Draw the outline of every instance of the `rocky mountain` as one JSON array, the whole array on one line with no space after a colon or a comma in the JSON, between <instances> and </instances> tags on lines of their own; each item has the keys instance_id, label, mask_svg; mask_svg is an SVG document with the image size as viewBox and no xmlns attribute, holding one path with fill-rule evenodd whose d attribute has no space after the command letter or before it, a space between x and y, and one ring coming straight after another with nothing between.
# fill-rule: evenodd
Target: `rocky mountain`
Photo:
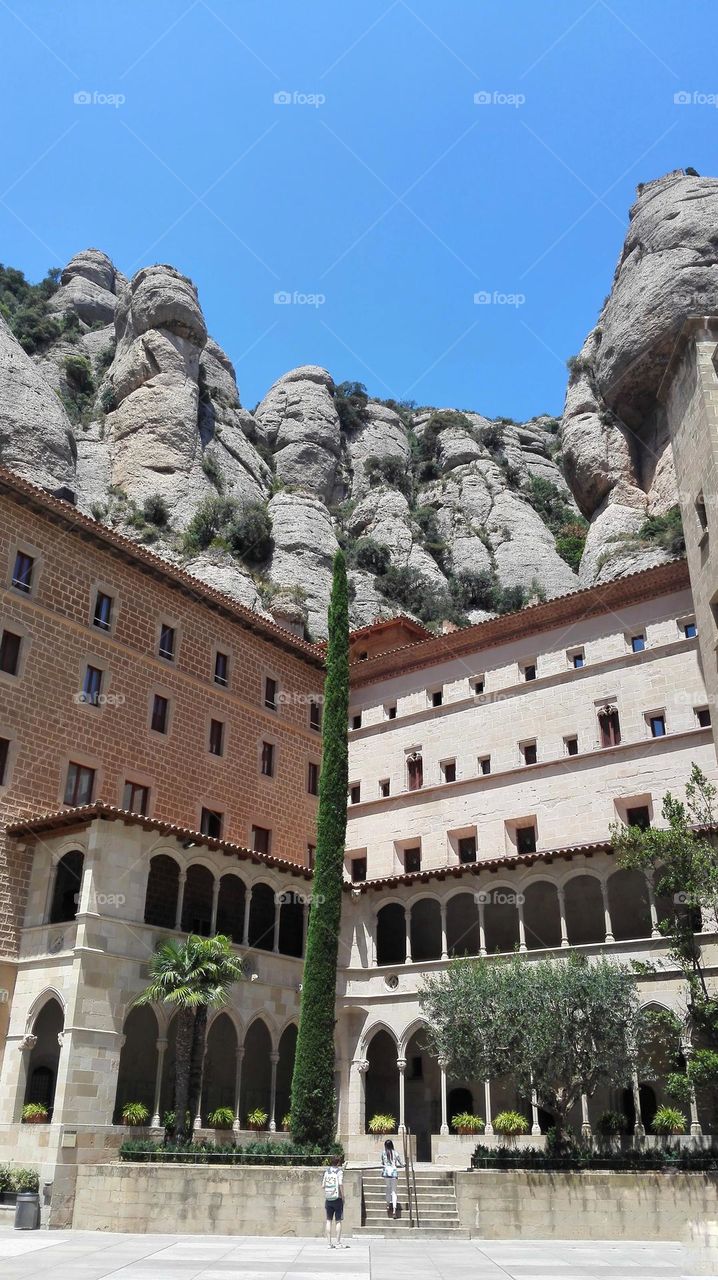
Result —
<instances>
[{"instance_id":1,"label":"rocky mountain","mask_svg":"<svg viewBox=\"0 0 718 1280\"><path fill-rule=\"evenodd\" d=\"M718 182L681 171L641 187L610 295L579 356L572 360L563 419L538 416L525 424L468 411L370 399L360 383L336 384L326 370L308 365L282 375L252 412L242 406L232 362L210 337L193 282L169 265L146 266L128 281L102 251L88 248L37 285L29 285L18 271L0 267L0 461L15 469L242 601L318 638L325 634L332 559L338 545L345 546L350 562L353 626L404 610L432 625L470 621L662 561L680 546L670 445L655 397L661 370L684 317L698 310L697 295L718 296Z\"/></svg>"}]
</instances>

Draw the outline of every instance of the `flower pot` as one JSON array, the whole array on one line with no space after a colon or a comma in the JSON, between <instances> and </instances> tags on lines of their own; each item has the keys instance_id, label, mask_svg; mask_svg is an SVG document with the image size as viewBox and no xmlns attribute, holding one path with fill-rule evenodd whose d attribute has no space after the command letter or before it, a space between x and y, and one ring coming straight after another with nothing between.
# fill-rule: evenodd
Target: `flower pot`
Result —
<instances>
[{"instance_id":1,"label":"flower pot","mask_svg":"<svg viewBox=\"0 0 718 1280\"><path fill-rule=\"evenodd\" d=\"M48 1116L31 1116L33 1117L28 1117L22 1120L22 1124L45 1124L49 1122Z\"/></svg>"}]
</instances>

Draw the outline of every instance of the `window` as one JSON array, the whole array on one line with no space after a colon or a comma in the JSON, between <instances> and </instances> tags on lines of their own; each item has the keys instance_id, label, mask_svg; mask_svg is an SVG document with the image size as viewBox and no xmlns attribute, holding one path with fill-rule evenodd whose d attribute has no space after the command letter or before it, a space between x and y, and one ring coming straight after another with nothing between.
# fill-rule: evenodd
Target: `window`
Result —
<instances>
[{"instance_id":1,"label":"window","mask_svg":"<svg viewBox=\"0 0 718 1280\"><path fill-rule=\"evenodd\" d=\"M203 807L201 811L201 818L200 829L202 834L215 839L220 839L222 832L222 813Z\"/></svg>"},{"instance_id":2,"label":"window","mask_svg":"<svg viewBox=\"0 0 718 1280\"><path fill-rule=\"evenodd\" d=\"M161 694L154 694L153 699L151 721L151 727L153 731L165 735L168 731L169 709L169 700Z\"/></svg>"},{"instance_id":3,"label":"window","mask_svg":"<svg viewBox=\"0 0 718 1280\"><path fill-rule=\"evenodd\" d=\"M160 628L159 649L158 648L159 656L172 662L175 658L176 632L175 628L167 624L162 624Z\"/></svg>"},{"instance_id":4,"label":"window","mask_svg":"<svg viewBox=\"0 0 718 1280\"><path fill-rule=\"evenodd\" d=\"M361 787L359 783L350 784L349 793L350 801L351 805L360 803L361 797Z\"/></svg>"},{"instance_id":5,"label":"window","mask_svg":"<svg viewBox=\"0 0 718 1280\"><path fill-rule=\"evenodd\" d=\"M316 845L312 843L307 843L307 865L309 869L313 869L315 864Z\"/></svg>"},{"instance_id":6,"label":"window","mask_svg":"<svg viewBox=\"0 0 718 1280\"><path fill-rule=\"evenodd\" d=\"M10 742L8 739L0 737L0 786L5 785L7 778Z\"/></svg>"},{"instance_id":7,"label":"window","mask_svg":"<svg viewBox=\"0 0 718 1280\"><path fill-rule=\"evenodd\" d=\"M277 710L277 681L271 677L265 677L264 702L266 708L273 711Z\"/></svg>"},{"instance_id":8,"label":"window","mask_svg":"<svg viewBox=\"0 0 718 1280\"><path fill-rule=\"evenodd\" d=\"M440 707L443 703L443 689L438 689L430 692L429 697L430 705L433 707Z\"/></svg>"},{"instance_id":9,"label":"window","mask_svg":"<svg viewBox=\"0 0 718 1280\"><path fill-rule=\"evenodd\" d=\"M485 680L484 676L479 676L474 678L470 682L470 686L474 695L480 695L484 693L485 689Z\"/></svg>"},{"instance_id":10,"label":"window","mask_svg":"<svg viewBox=\"0 0 718 1280\"><path fill-rule=\"evenodd\" d=\"M665 736L666 732L666 727L665 716L662 714L652 714L647 717L652 737L656 738Z\"/></svg>"},{"instance_id":11,"label":"window","mask_svg":"<svg viewBox=\"0 0 718 1280\"><path fill-rule=\"evenodd\" d=\"M404 854L404 869L407 874L413 874L418 873L421 869L421 850L420 846L405 849Z\"/></svg>"},{"instance_id":12,"label":"window","mask_svg":"<svg viewBox=\"0 0 718 1280\"><path fill-rule=\"evenodd\" d=\"M390 796L390 779L384 779L379 781L379 793L382 798L386 798Z\"/></svg>"},{"instance_id":13,"label":"window","mask_svg":"<svg viewBox=\"0 0 718 1280\"><path fill-rule=\"evenodd\" d=\"M598 711L600 744L603 748L619 745L621 740L620 723L617 709L610 705L606 705Z\"/></svg>"},{"instance_id":14,"label":"window","mask_svg":"<svg viewBox=\"0 0 718 1280\"><path fill-rule=\"evenodd\" d=\"M16 555L15 563L12 576L12 586L25 593L30 593L32 586L32 575L35 562L32 557L23 552L18 551Z\"/></svg>"},{"instance_id":15,"label":"window","mask_svg":"<svg viewBox=\"0 0 718 1280\"><path fill-rule=\"evenodd\" d=\"M535 662L523 665L522 673L524 681L532 681L536 679L537 670Z\"/></svg>"},{"instance_id":16,"label":"window","mask_svg":"<svg viewBox=\"0 0 718 1280\"><path fill-rule=\"evenodd\" d=\"M578 754L578 738L575 736L564 737L564 746L566 755L570 756L574 756Z\"/></svg>"},{"instance_id":17,"label":"window","mask_svg":"<svg viewBox=\"0 0 718 1280\"><path fill-rule=\"evenodd\" d=\"M712 722L711 713L708 707L695 708L695 713L698 726L702 728L710 727Z\"/></svg>"},{"instance_id":18,"label":"window","mask_svg":"<svg viewBox=\"0 0 718 1280\"><path fill-rule=\"evenodd\" d=\"M309 720L310 728L318 733L321 730L322 720L322 707L320 702L315 699L310 700L309 715Z\"/></svg>"},{"instance_id":19,"label":"window","mask_svg":"<svg viewBox=\"0 0 718 1280\"><path fill-rule=\"evenodd\" d=\"M274 751L275 751L274 744L265 741L262 743L261 762L261 775L268 777L273 777L275 764Z\"/></svg>"},{"instance_id":20,"label":"window","mask_svg":"<svg viewBox=\"0 0 718 1280\"><path fill-rule=\"evenodd\" d=\"M412 791L420 789L423 785L423 761L421 755L417 753L412 753L407 758L407 768L408 790Z\"/></svg>"},{"instance_id":21,"label":"window","mask_svg":"<svg viewBox=\"0 0 718 1280\"><path fill-rule=\"evenodd\" d=\"M229 658L227 654L220 651L216 651L214 665L214 682L224 687L228 686L229 680Z\"/></svg>"},{"instance_id":22,"label":"window","mask_svg":"<svg viewBox=\"0 0 718 1280\"><path fill-rule=\"evenodd\" d=\"M646 642L645 635L641 634L638 634L631 637L630 643L632 652L636 653L644 651L646 647Z\"/></svg>"},{"instance_id":23,"label":"window","mask_svg":"<svg viewBox=\"0 0 718 1280\"><path fill-rule=\"evenodd\" d=\"M491 773L491 756L486 756L478 759L478 763L480 772L483 775L487 775Z\"/></svg>"},{"instance_id":24,"label":"window","mask_svg":"<svg viewBox=\"0 0 718 1280\"><path fill-rule=\"evenodd\" d=\"M362 724L362 716L360 712L356 714L352 715L350 723L352 730L357 730L361 728Z\"/></svg>"},{"instance_id":25,"label":"window","mask_svg":"<svg viewBox=\"0 0 718 1280\"><path fill-rule=\"evenodd\" d=\"M707 534L708 530L708 526L706 506L703 492L700 492L695 499L695 508L699 523L701 535Z\"/></svg>"},{"instance_id":26,"label":"window","mask_svg":"<svg viewBox=\"0 0 718 1280\"><path fill-rule=\"evenodd\" d=\"M689 621L682 625L683 634L686 639L695 638L697 635L697 625L695 621Z\"/></svg>"},{"instance_id":27,"label":"window","mask_svg":"<svg viewBox=\"0 0 718 1280\"><path fill-rule=\"evenodd\" d=\"M7 630L3 630L0 642L0 671L6 674L14 676L18 673L22 636Z\"/></svg>"},{"instance_id":28,"label":"window","mask_svg":"<svg viewBox=\"0 0 718 1280\"><path fill-rule=\"evenodd\" d=\"M644 831L650 827L650 815L648 806L643 805L641 806L629 807L626 811L626 819L627 825L638 827Z\"/></svg>"},{"instance_id":29,"label":"window","mask_svg":"<svg viewBox=\"0 0 718 1280\"><path fill-rule=\"evenodd\" d=\"M252 843L252 847L255 851L266 854L270 853L271 835L270 830L259 826L252 826L251 833Z\"/></svg>"},{"instance_id":30,"label":"window","mask_svg":"<svg viewBox=\"0 0 718 1280\"><path fill-rule=\"evenodd\" d=\"M351 859L351 878L352 882L357 883L365 881L367 876L367 861L366 857L359 857Z\"/></svg>"},{"instance_id":31,"label":"window","mask_svg":"<svg viewBox=\"0 0 718 1280\"><path fill-rule=\"evenodd\" d=\"M385 715L388 720L392 720L396 718L397 714L397 708L396 704L389 704L385 706Z\"/></svg>"},{"instance_id":32,"label":"window","mask_svg":"<svg viewBox=\"0 0 718 1280\"><path fill-rule=\"evenodd\" d=\"M447 783L456 782L456 764L455 760L448 760L441 763L441 768L442 780Z\"/></svg>"},{"instance_id":33,"label":"window","mask_svg":"<svg viewBox=\"0 0 718 1280\"><path fill-rule=\"evenodd\" d=\"M209 733L209 752L216 756L223 756L224 724L222 721L215 719L211 719Z\"/></svg>"},{"instance_id":34,"label":"window","mask_svg":"<svg viewBox=\"0 0 718 1280\"><path fill-rule=\"evenodd\" d=\"M99 706L102 683L102 670L91 665L87 665L83 683L82 698L82 703L94 706Z\"/></svg>"},{"instance_id":35,"label":"window","mask_svg":"<svg viewBox=\"0 0 718 1280\"><path fill-rule=\"evenodd\" d=\"M583 650L578 650L571 652L568 656L570 665L575 669L582 669L585 665L585 655Z\"/></svg>"},{"instance_id":36,"label":"window","mask_svg":"<svg viewBox=\"0 0 718 1280\"><path fill-rule=\"evenodd\" d=\"M311 760L308 764L307 783L308 793L317 796L319 792L319 776L320 772L319 765Z\"/></svg>"},{"instance_id":37,"label":"window","mask_svg":"<svg viewBox=\"0 0 718 1280\"><path fill-rule=\"evenodd\" d=\"M537 763L537 745L535 741L520 744L520 753L524 764L531 765Z\"/></svg>"},{"instance_id":38,"label":"window","mask_svg":"<svg viewBox=\"0 0 718 1280\"><path fill-rule=\"evenodd\" d=\"M536 829L534 825L516 827L516 843L518 854L527 854L536 852Z\"/></svg>"},{"instance_id":39,"label":"window","mask_svg":"<svg viewBox=\"0 0 718 1280\"><path fill-rule=\"evenodd\" d=\"M111 596L103 592L98 590L96 595L92 623L92 625L102 630L107 631L111 630L112 620L112 616L113 600Z\"/></svg>"},{"instance_id":40,"label":"window","mask_svg":"<svg viewBox=\"0 0 718 1280\"><path fill-rule=\"evenodd\" d=\"M460 864L464 865L477 862L477 844L475 836L459 837L458 844L458 852Z\"/></svg>"},{"instance_id":41,"label":"window","mask_svg":"<svg viewBox=\"0 0 718 1280\"><path fill-rule=\"evenodd\" d=\"M125 782L123 797L123 808L131 812L147 816L149 804L149 787L129 780Z\"/></svg>"},{"instance_id":42,"label":"window","mask_svg":"<svg viewBox=\"0 0 718 1280\"><path fill-rule=\"evenodd\" d=\"M69 763L64 795L64 804L76 806L92 803L95 777L95 769L73 762Z\"/></svg>"}]
</instances>

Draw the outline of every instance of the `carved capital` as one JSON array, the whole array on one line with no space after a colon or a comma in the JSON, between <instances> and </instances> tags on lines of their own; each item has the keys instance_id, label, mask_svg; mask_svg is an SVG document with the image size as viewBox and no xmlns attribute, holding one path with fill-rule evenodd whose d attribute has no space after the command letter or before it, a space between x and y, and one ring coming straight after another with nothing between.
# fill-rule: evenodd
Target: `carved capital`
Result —
<instances>
[{"instance_id":1,"label":"carved capital","mask_svg":"<svg viewBox=\"0 0 718 1280\"><path fill-rule=\"evenodd\" d=\"M369 1068L369 1061L366 1059L355 1059L353 1064L359 1073L363 1074L367 1072Z\"/></svg>"},{"instance_id":2,"label":"carved capital","mask_svg":"<svg viewBox=\"0 0 718 1280\"><path fill-rule=\"evenodd\" d=\"M407 1059L403 1057L399 1057L397 1060L397 1067L400 1073L400 1074L404 1074L407 1064Z\"/></svg>"},{"instance_id":3,"label":"carved capital","mask_svg":"<svg viewBox=\"0 0 718 1280\"><path fill-rule=\"evenodd\" d=\"M32 1050L35 1046L37 1042L37 1036L30 1034L26 1034L18 1041L18 1047L21 1051L28 1050Z\"/></svg>"}]
</instances>

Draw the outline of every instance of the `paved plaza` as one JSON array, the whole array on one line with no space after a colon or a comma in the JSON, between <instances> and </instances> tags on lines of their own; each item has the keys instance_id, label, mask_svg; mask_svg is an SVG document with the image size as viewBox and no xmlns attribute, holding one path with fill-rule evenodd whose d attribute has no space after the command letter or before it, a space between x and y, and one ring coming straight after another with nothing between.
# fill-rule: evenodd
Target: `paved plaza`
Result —
<instances>
[{"instance_id":1,"label":"paved plaza","mask_svg":"<svg viewBox=\"0 0 718 1280\"><path fill-rule=\"evenodd\" d=\"M349 1239L347 1249L330 1251L321 1240L294 1238L134 1235L63 1231L22 1233L0 1229L0 1275L3 1280L97 1280L113 1277L129 1280L315 1280L331 1277L341 1280L637 1280L689 1280L691 1272L685 1248L675 1243L650 1242L486 1241L447 1242L427 1240L412 1242Z\"/></svg>"}]
</instances>

